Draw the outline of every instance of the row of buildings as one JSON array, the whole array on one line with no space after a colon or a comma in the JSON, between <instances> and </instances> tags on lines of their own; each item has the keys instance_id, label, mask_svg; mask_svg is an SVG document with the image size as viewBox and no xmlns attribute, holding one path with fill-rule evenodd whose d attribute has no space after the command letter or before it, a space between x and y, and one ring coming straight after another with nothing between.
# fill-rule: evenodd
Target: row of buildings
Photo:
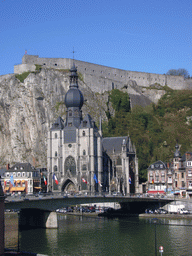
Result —
<instances>
[{"instance_id":1,"label":"row of buildings","mask_svg":"<svg viewBox=\"0 0 192 256\"><path fill-rule=\"evenodd\" d=\"M111 193L118 192L126 195L130 193L140 193L139 185L138 162L135 148L129 136L119 137L102 137L102 131L101 120L98 128L89 114L82 115L82 107L84 103L83 95L78 86L78 76L76 68L74 64L71 69L69 89L65 96L65 103L67 110L65 121L59 116L51 126L48 133L47 150L47 168L43 169L35 169L30 163L17 163L11 167L7 166L6 170L2 173L4 193L24 193L31 194L45 191L75 193L83 193L92 194L104 192ZM183 197L192 197L192 153L186 152L182 158L177 144L172 163L166 163L158 161L150 165L148 169L147 193L156 194L166 193L177 194Z\"/></svg>"},{"instance_id":2,"label":"row of buildings","mask_svg":"<svg viewBox=\"0 0 192 256\"><path fill-rule=\"evenodd\" d=\"M172 163L165 163L160 160L152 164L148 167L148 171L147 176L148 176L147 187L147 194L170 194L181 197L186 198L192 198L192 152L187 152L182 156L181 156L178 145L175 146L176 149ZM51 184L47 184L48 180L47 169L45 168L39 169L35 169L31 164L27 163L18 163L10 167L7 164L7 168L1 170L2 182L2 186L6 194L14 193L21 194L31 194L41 192L46 192ZM113 178L112 183L112 192L120 190L122 188L115 187L115 182ZM54 174L52 178L53 182L55 188L57 192L59 188L59 182L55 182ZM87 187L85 186L80 190L87 192ZM85 185L88 183L84 180ZM69 192L76 191L72 190L67 192ZM99 185L102 189L102 183L101 186ZM118 159L119 163L121 161ZM118 168L118 165L115 166Z\"/></svg>"},{"instance_id":3,"label":"row of buildings","mask_svg":"<svg viewBox=\"0 0 192 256\"><path fill-rule=\"evenodd\" d=\"M148 193L155 194L173 194L178 197L191 198L192 196L192 152L186 152L182 157L179 149L178 143L175 147L175 151L172 163L165 163L160 160L152 164L148 167L147 178L148 176L147 187Z\"/></svg>"}]
</instances>

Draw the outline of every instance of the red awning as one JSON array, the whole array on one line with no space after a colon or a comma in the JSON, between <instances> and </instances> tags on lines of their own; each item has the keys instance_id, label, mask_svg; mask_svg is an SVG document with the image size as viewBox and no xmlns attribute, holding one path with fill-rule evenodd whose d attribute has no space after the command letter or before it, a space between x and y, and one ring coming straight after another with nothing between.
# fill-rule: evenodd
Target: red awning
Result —
<instances>
[{"instance_id":1,"label":"red awning","mask_svg":"<svg viewBox=\"0 0 192 256\"><path fill-rule=\"evenodd\" d=\"M165 191L161 191L151 190L146 193L150 194L165 194Z\"/></svg>"}]
</instances>

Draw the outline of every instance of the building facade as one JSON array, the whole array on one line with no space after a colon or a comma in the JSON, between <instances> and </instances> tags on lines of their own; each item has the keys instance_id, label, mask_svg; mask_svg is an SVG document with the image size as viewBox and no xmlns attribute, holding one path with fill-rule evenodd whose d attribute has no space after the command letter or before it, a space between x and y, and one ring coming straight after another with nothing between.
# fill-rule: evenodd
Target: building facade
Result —
<instances>
[{"instance_id":1,"label":"building facade","mask_svg":"<svg viewBox=\"0 0 192 256\"><path fill-rule=\"evenodd\" d=\"M60 116L55 122L50 129L48 136L47 166L48 176L48 191L63 191L71 193L84 193L119 192L126 194L132 192L136 192L138 187L138 162L134 148L129 137L109 138L102 138L102 132L101 119L99 129L89 114L83 117L81 109L84 102L83 96L78 86L78 77L75 65L71 68L70 82L70 86L68 91L65 96L65 104L67 108L66 120L64 121Z\"/></svg>"},{"instance_id":2,"label":"building facade","mask_svg":"<svg viewBox=\"0 0 192 256\"><path fill-rule=\"evenodd\" d=\"M33 167L30 163L17 163L10 168L8 164L6 171L4 173L3 177L2 177L4 181L4 192L5 194L9 193L14 194L12 193L21 194L30 194L37 193L42 190L41 189L41 181L40 172Z\"/></svg>"},{"instance_id":3,"label":"building facade","mask_svg":"<svg viewBox=\"0 0 192 256\"><path fill-rule=\"evenodd\" d=\"M179 197L183 198L187 197L188 198L192 198L192 152L186 152L181 158L181 154L179 150L179 145L176 143L174 155L171 163L165 163L160 160L154 163L149 166L147 176L148 174L148 193L152 193L154 194L161 193L165 193L172 194Z\"/></svg>"}]
</instances>

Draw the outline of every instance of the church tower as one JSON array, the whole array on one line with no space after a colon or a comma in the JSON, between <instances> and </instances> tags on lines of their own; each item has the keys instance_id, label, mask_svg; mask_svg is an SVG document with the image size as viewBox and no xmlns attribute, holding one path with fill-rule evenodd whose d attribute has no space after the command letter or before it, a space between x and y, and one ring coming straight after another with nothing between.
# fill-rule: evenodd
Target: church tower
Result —
<instances>
[{"instance_id":1,"label":"church tower","mask_svg":"<svg viewBox=\"0 0 192 256\"><path fill-rule=\"evenodd\" d=\"M65 104L67 108L66 120L64 121L60 116L52 126L49 132L48 139L48 190L62 192L68 192L72 194L79 192L92 193L101 191L103 171L102 156L102 133L96 126L90 115L87 114L83 119L81 109L83 105L84 99L82 94L78 87L78 78L76 66L74 64L70 71L70 84L69 89L65 96Z\"/></svg>"}]
</instances>

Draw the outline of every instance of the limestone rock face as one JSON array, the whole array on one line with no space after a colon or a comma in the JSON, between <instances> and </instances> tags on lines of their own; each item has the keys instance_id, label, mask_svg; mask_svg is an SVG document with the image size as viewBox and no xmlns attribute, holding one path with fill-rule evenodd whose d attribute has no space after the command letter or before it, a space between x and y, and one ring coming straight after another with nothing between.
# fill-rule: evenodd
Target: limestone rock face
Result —
<instances>
[{"instance_id":1,"label":"limestone rock face","mask_svg":"<svg viewBox=\"0 0 192 256\"><path fill-rule=\"evenodd\" d=\"M55 120L60 116L65 119L66 108L64 104L65 95L69 87L69 74L65 71L59 71L51 69L42 69L41 72L30 73L24 81L23 83L12 74L0 76L0 167L7 163L13 164L16 162L28 162L37 167L46 167L47 147L47 134L50 127ZM83 113L89 113L97 123L99 119L100 114L104 120L106 118L105 112L106 110L106 102L91 91L83 82L79 81L79 87L83 94L85 99L84 105L82 109Z\"/></svg>"},{"instance_id":2,"label":"limestone rock face","mask_svg":"<svg viewBox=\"0 0 192 256\"><path fill-rule=\"evenodd\" d=\"M65 95L69 88L69 76L70 74L68 70L60 70L49 68L43 68L39 71L31 72L23 82L16 78L15 74L11 74L0 76L0 167L8 163L11 165L17 162L28 162L37 167L46 167L47 157L47 134L53 122L60 116L65 120L66 114L66 108L64 103ZM113 117L114 113L111 103L107 103L109 94L108 90L101 94L92 90L93 84L89 87L83 80L81 73L79 79L79 87L84 97L84 104L82 108L83 116L88 113L95 120L97 125L99 125L99 120L101 115L103 121L107 121L106 112L108 110ZM164 91L148 90L140 86L134 81L129 81L127 85L121 89L125 91L130 95L131 108L138 104L144 106L149 104L153 101L156 103L159 98L164 94Z\"/></svg>"}]
</instances>

